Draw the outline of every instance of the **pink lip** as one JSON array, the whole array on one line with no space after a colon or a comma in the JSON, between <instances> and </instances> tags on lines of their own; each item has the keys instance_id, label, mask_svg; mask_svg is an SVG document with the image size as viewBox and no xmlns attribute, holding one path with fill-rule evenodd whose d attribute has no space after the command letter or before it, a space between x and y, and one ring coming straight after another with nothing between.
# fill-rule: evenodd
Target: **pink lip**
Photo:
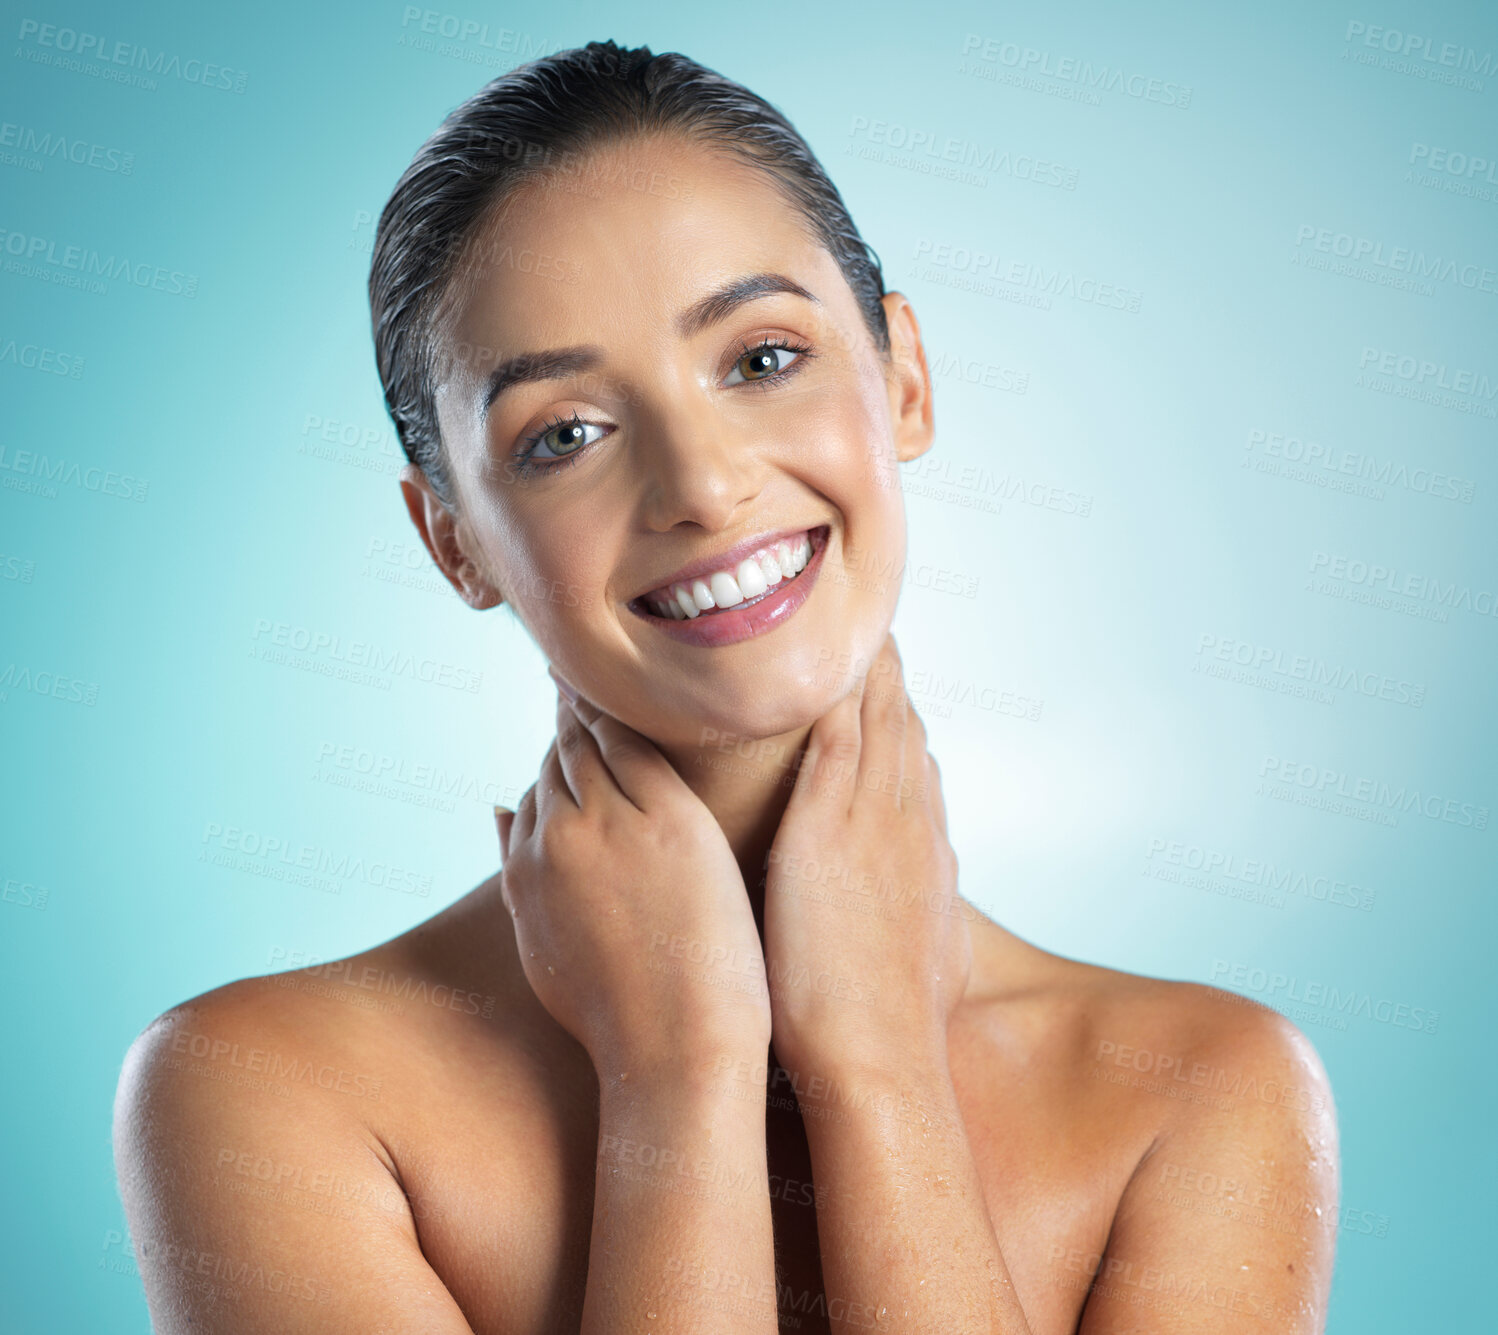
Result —
<instances>
[{"instance_id":1,"label":"pink lip","mask_svg":"<svg viewBox=\"0 0 1498 1335\"><path fill-rule=\"evenodd\" d=\"M719 570L733 571L740 562L764 548L772 546L778 541L791 539L814 530L804 527L795 529L784 529L768 533L743 541L718 556L683 567L674 574L638 595L640 601L654 594L669 598L669 588L676 584L689 585L695 579L706 577Z\"/></svg>"},{"instance_id":2,"label":"pink lip","mask_svg":"<svg viewBox=\"0 0 1498 1335\"><path fill-rule=\"evenodd\" d=\"M809 530L812 552L807 564L793 579L783 582L751 605L703 614L694 619L678 620L657 616L637 605L638 600L629 603L631 610L663 632L685 643L706 647L721 647L765 633L786 621L807 599L815 582L830 535L830 529L825 525ZM742 549L741 556L747 556L767 542L762 538L754 545ZM706 570L723 569L716 564ZM707 573L699 568L694 574Z\"/></svg>"}]
</instances>

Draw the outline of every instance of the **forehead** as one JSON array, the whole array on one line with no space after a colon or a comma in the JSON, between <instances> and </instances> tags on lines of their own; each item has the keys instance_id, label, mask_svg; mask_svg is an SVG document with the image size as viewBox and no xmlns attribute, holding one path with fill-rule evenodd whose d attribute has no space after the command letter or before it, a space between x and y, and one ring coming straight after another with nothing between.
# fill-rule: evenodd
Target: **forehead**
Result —
<instances>
[{"instance_id":1,"label":"forehead","mask_svg":"<svg viewBox=\"0 0 1498 1335\"><path fill-rule=\"evenodd\" d=\"M675 340L674 316L703 292L743 273L774 271L795 279L825 302L836 301L840 272L805 220L763 172L725 153L673 136L630 139L566 162L518 190L477 229L460 256L446 326L455 362L477 371L483 363L535 347L609 341L612 335Z\"/></svg>"}]
</instances>

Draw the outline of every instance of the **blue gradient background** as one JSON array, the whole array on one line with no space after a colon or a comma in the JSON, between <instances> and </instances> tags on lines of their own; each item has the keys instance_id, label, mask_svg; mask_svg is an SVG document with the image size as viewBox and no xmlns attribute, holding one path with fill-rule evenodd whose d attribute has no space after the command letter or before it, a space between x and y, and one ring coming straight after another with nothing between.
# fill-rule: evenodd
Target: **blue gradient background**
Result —
<instances>
[{"instance_id":1,"label":"blue gradient background","mask_svg":"<svg viewBox=\"0 0 1498 1335\"><path fill-rule=\"evenodd\" d=\"M0 122L134 155L128 174L0 147L0 350L0 619L0 741L10 774L0 839L0 981L10 1018L1 1131L10 1201L0 1273L8 1332L148 1330L112 1170L109 1113L120 1061L132 1037L165 1007L230 979L357 951L398 933L464 893L497 865L489 805L524 791L549 740L554 696L537 651L505 614L466 611L418 552L393 479L399 461L373 366L365 292L372 222L409 157L450 108L521 59L602 37L688 52L780 105L821 156L895 287L913 299L937 373L937 447L906 472L913 570L894 625L942 768L964 892L1017 933L1049 949L1131 971L1220 983L1287 1008L1324 1056L1340 1108L1344 1217L1329 1329L1349 1332L1477 1328L1491 1305L1474 1263L1491 1249L1494 830L1407 812L1390 825L1268 795L1267 757L1491 809L1497 619L1461 606L1441 621L1323 592L1313 566L1322 552L1494 595L1498 296L1447 278L1416 292L1316 268L1302 226L1498 267L1498 171L1472 195L1440 187L1467 179L1412 166L1416 143L1498 159L1498 17L1482 5L1067 6L769 6L510 4L433 10L512 31L512 50L424 36L403 5L269 4L218 15L194 5L6 6ZM477 694L398 676L369 687L257 659L265 622L411 651L482 677ZM1371 889L1369 912L1292 893L1271 904L1155 877L1170 842ZM1205 674L1210 636L1423 688L1419 707L1335 689L1316 699ZM50 23L245 73L242 93L166 76L143 88L58 64L26 23ZM1137 314L1058 294L1044 310L1014 300L1024 287L959 290L930 258L957 246L1142 292ZM1074 168L1072 190L990 170L986 184L941 179L886 158L864 120ZM1437 498L1395 481L1348 492L1254 466L1270 459L1259 431L1459 479L1465 499ZM408 877L352 876L324 891L217 864L217 826L400 866ZM93 293L17 271L15 247L37 237L196 276L193 297L112 281ZM1062 79L1015 84L1008 43L1192 88L1185 109L1113 91L1088 104ZM1357 23L1468 47L1490 70L1457 87L1385 67L1394 57L1346 33ZM339 746L463 777L458 796L433 808L412 783L375 796L340 785ZM1358 381L1367 348L1477 373L1474 387L1429 402ZM1439 1014L1433 1032L1298 1008L1274 972ZM140 502L37 476L21 451L146 482ZM92 685L93 705L25 688L27 669ZM967 36L995 39L992 79L962 71ZM921 570L978 579L974 599L932 591ZM21 365L24 347L54 349L76 376ZM1038 703L1029 719L995 705L1005 691Z\"/></svg>"}]
</instances>

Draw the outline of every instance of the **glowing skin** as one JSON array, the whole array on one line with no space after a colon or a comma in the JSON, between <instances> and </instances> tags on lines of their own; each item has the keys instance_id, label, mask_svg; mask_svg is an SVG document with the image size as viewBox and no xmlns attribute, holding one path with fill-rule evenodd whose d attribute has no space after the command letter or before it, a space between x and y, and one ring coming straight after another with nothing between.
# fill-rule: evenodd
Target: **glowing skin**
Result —
<instances>
[{"instance_id":1,"label":"glowing skin","mask_svg":"<svg viewBox=\"0 0 1498 1335\"><path fill-rule=\"evenodd\" d=\"M932 444L931 391L914 314L898 292L884 297L894 355L880 360L841 273L770 185L742 164L671 140L609 148L596 193L528 186L475 248L446 337L456 355L437 398L459 509L449 514L415 467L400 482L409 511L438 564L470 605L490 609L505 597L583 702L557 705L558 739L520 811L498 817L505 870L400 937L302 974L237 980L165 1013L131 1046L116 1107L116 1155L124 1203L157 1331L381 1329L453 1334L777 1329L776 1293L798 1329L964 1330L1033 1335L1219 1331L1311 1335L1323 1330L1338 1216L1336 1127L1325 1073L1310 1043L1282 1016L1211 988L1140 977L1051 955L985 918L951 916L957 875L938 776L917 715L896 694L853 696L844 666L886 657L906 544L897 466ZM827 539L801 573L756 603L669 621L640 614L636 600L681 577L695 606L756 550L822 525ZM784 966L778 996L698 985L692 972L639 967L655 943L681 940ZM796 860L891 876L920 890L888 921L793 892ZM479 412L489 373L513 356L581 345L597 349L591 369L519 384ZM264 1163L299 1197L303 1164L341 1184L337 1214L226 1189ZM777 273L814 296L764 295L682 333L677 318L725 282ZM313 1083L227 1080L255 1055L379 1081L378 1099ZM208 1259L311 1279L232 1304L199 1277ZM763 764L717 766L715 737L763 738ZM883 779L923 769L930 802L894 808ZM541 431L570 462L524 471L516 455ZM718 1168L728 1196L684 1190L673 1165ZM715 1304L727 1275L770 1302ZM810 738L795 803L780 776ZM856 719L859 783L838 756ZM758 883L773 839L780 859L766 899ZM1046 883L1004 888L1010 898L1068 893ZM694 629L715 621L754 633L708 638ZM797 985L797 965L846 988ZM797 370L770 384L749 383L758 367ZM758 350L765 340L804 349L805 359ZM365 1006L387 984L400 1006Z\"/></svg>"},{"instance_id":2,"label":"glowing skin","mask_svg":"<svg viewBox=\"0 0 1498 1335\"><path fill-rule=\"evenodd\" d=\"M874 659L892 619L905 555L905 517L895 467L928 449L932 436L929 384L914 316L899 293L886 297L897 357L881 361L841 272L768 182L735 161L673 141L632 144L623 151L631 166L694 182L686 200L619 186L600 199L530 186L508 210L486 253L551 256L549 266L494 264L476 273L451 329L451 345L464 354L440 389L437 402L462 520L449 524L414 469L403 484L418 527L469 603L483 608L506 596L557 671L606 711L656 741L685 775L707 729L793 744L850 686L829 664ZM628 605L691 563L708 560L746 539L820 525L830 528L817 585L797 612L767 632L711 649L688 643L635 614ZM595 344L602 355L589 372L513 386L480 417L485 377L512 355ZM682 338L678 315L726 282L758 273L784 274L817 299L777 292L752 300ZM574 456L523 475L514 456L530 436L573 417L547 439L543 454L583 440ZM752 351L765 340L808 349L759 355ZM751 378L763 366L785 372L773 384Z\"/></svg>"}]
</instances>

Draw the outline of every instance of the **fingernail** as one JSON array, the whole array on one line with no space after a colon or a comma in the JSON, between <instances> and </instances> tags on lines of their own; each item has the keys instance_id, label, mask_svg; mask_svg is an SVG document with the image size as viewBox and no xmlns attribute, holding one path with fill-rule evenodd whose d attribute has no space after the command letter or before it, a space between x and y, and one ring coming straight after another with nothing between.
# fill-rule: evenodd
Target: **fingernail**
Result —
<instances>
[{"instance_id":1,"label":"fingernail","mask_svg":"<svg viewBox=\"0 0 1498 1335\"><path fill-rule=\"evenodd\" d=\"M575 702L577 698L577 693L574 688L552 669L548 667L548 672L552 677L562 695L570 702Z\"/></svg>"}]
</instances>

